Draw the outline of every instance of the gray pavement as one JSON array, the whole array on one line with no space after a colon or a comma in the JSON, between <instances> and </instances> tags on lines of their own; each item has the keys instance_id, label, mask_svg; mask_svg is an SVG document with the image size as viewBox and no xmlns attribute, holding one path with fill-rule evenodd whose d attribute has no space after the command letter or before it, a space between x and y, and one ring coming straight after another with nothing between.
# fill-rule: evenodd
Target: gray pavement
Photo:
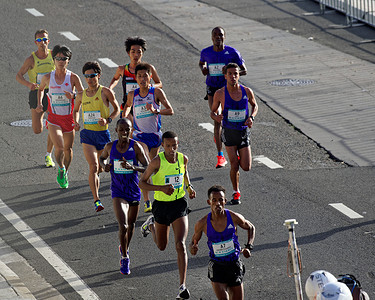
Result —
<instances>
[{"instance_id":1,"label":"gray pavement","mask_svg":"<svg viewBox=\"0 0 375 300\"><path fill-rule=\"evenodd\" d=\"M236 47L245 58L249 73L242 81L246 85L252 87L258 96L273 109L338 159L352 166L375 166L375 125L374 121L375 109L375 86L373 82L373 64L318 44L311 40L287 33L248 19L236 16L228 12L191 0L166 1L162 0L134 0L140 5L198 49L208 47L210 40L210 32L213 27L219 25L224 27L227 33L227 44ZM0 291L1 299L65 299L51 287L46 284L16 252L0 240ZM25 268L35 275L33 280L22 275Z\"/></svg>"}]
</instances>

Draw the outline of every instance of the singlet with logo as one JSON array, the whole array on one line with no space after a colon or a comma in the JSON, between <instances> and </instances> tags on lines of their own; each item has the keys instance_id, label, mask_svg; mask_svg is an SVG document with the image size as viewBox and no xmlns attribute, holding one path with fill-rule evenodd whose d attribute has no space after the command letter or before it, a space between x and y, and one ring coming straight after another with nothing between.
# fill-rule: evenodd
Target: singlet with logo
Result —
<instances>
[{"instance_id":1,"label":"singlet with logo","mask_svg":"<svg viewBox=\"0 0 375 300\"><path fill-rule=\"evenodd\" d=\"M184 164L184 156L181 152L177 152L177 161L174 163L169 163L165 157L165 153L162 152L158 154L160 158L160 166L158 172L152 176L152 181L154 185L165 185L172 184L175 189L173 194L170 196L160 191L155 191L154 198L155 200L169 202L174 201L181 198L185 195L184 186L185 165Z\"/></svg>"},{"instance_id":2,"label":"singlet with logo","mask_svg":"<svg viewBox=\"0 0 375 300\"><path fill-rule=\"evenodd\" d=\"M66 73L64 82L61 85L56 83L55 78L55 71L51 71L50 77L48 97L48 112L52 114L60 115L61 116L68 115L72 114L74 106L74 99L68 99L63 91L67 91L73 93L71 82L71 71L67 70Z\"/></svg>"},{"instance_id":3,"label":"singlet with logo","mask_svg":"<svg viewBox=\"0 0 375 300\"><path fill-rule=\"evenodd\" d=\"M49 73L55 69L54 61L53 60L51 50L48 50L48 54L46 58L44 59L40 59L36 56L35 52L31 52L34 60L34 65L32 69L28 70L28 74L29 80L30 82L40 84L43 76ZM48 86L45 87L48 88Z\"/></svg>"},{"instance_id":4,"label":"singlet with logo","mask_svg":"<svg viewBox=\"0 0 375 300\"><path fill-rule=\"evenodd\" d=\"M229 210L225 209L226 214L227 218L227 224L225 229L221 232L217 232L213 227L211 221L211 211L207 217L207 237L208 239L207 244L209 248L209 254L210 258L216 261L221 262L230 262L238 260L240 255L241 249L235 227L231 216Z\"/></svg>"},{"instance_id":5,"label":"singlet with logo","mask_svg":"<svg viewBox=\"0 0 375 300\"><path fill-rule=\"evenodd\" d=\"M101 117L105 119L109 117L109 108L104 103L102 99L102 90L103 86L100 85L95 95L91 97L87 96L88 89L84 90L82 98L82 116L85 129L96 131L103 131L108 129L108 124L102 126L98 124L99 118Z\"/></svg>"},{"instance_id":6,"label":"singlet with logo","mask_svg":"<svg viewBox=\"0 0 375 300\"><path fill-rule=\"evenodd\" d=\"M127 95L129 92L134 90L139 87L136 80L135 74L130 72L129 68L129 64L126 64L124 68L124 73L122 77L123 95L123 102L126 103L127 101Z\"/></svg>"},{"instance_id":7,"label":"singlet with logo","mask_svg":"<svg viewBox=\"0 0 375 300\"><path fill-rule=\"evenodd\" d=\"M223 111L223 115L222 126L225 128L239 130L243 130L247 128L247 125L244 125L246 120L248 119L249 114L248 103L248 99L245 88L241 85L240 85L242 93L241 100L237 101L233 100L230 95L225 85L225 101Z\"/></svg>"},{"instance_id":8,"label":"singlet with logo","mask_svg":"<svg viewBox=\"0 0 375 300\"><path fill-rule=\"evenodd\" d=\"M235 48L225 45L224 44L224 49L218 52L214 51L213 46L207 47L201 51L200 60L201 62L206 63L210 73L206 77L206 85L211 87L218 88L223 87L226 83L224 76L222 72L222 68L229 63L235 63L239 66L242 66L245 62L240 53Z\"/></svg>"},{"instance_id":9,"label":"singlet with logo","mask_svg":"<svg viewBox=\"0 0 375 300\"><path fill-rule=\"evenodd\" d=\"M161 118L160 114L155 114L150 111L146 109L146 103L152 104L155 109L160 109L161 105L155 102L155 88L150 86L148 94L144 98L139 95L140 90L139 88L134 91L133 104L133 116L134 130L140 133L153 133L161 131Z\"/></svg>"},{"instance_id":10,"label":"singlet with logo","mask_svg":"<svg viewBox=\"0 0 375 300\"><path fill-rule=\"evenodd\" d=\"M138 166L138 162L136 158L136 154L134 148L134 140L130 138L129 142L129 146L126 152L120 153L117 148L118 139L113 142L110 154L110 164L112 164L110 171L111 175L111 189L121 190L119 191L126 196L126 200L135 200L140 201L141 197L141 193L140 189L138 185L139 181L137 171L126 169L121 166L121 159L124 158L130 163L134 165L134 166Z\"/></svg>"}]
</instances>

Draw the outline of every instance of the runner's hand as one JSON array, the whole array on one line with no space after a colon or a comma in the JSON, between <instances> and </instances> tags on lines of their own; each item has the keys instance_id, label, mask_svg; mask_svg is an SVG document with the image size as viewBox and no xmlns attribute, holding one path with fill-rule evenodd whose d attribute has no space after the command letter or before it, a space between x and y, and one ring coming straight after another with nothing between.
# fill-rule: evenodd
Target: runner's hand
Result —
<instances>
[{"instance_id":1,"label":"runner's hand","mask_svg":"<svg viewBox=\"0 0 375 300\"><path fill-rule=\"evenodd\" d=\"M98 121L98 124L101 126L105 126L107 124L107 120L101 117L100 117Z\"/></svg>"},{"instance_id":2,"label":"runner's hand","mask_svg":"<svg viewBox=\"0 0 375 300\"><path fill-rule=\"evenodd\" d=\"M248 258L252 255L251 254L250 250L246 248L242 248L241 251L241 253L245 256L243 257Z\"/></svg>"},{"instance_id":3,"label":"runner's hand","mask_svg":"<svg viewBox=\"0 0 375 300\"><path fill-rule=\"evenodd\" d=\"M36 90L39 88L39 84L35 83L29 83L31 84L30 87L29 87L31 91Z\"/></svg>"},{"instance_id":4,"label":"runner's hand","mask_svg":"<svg viewBox=\"0 0 375 300\"><path fill-rule=\"evenodd\" d=\"M110 171L112 164L106 164L104 170L106 172L110 172Z\"/></svg>"},{"instance_id":5,"label":"runner's hand","mask_svg":"<svg viewBox=\"0 0 375 300\"><path fill-rule=\"evenodd\" d=\"M35 110L39 113L43 113L43 105L38 105Z\"/></svg>"},{"instance_id":6,"label":"runner's hand","mask_svg":"<svg viewBox=\"0 0 375 300\"><path fill-rule=\"evenodd\" d=\"M172 195L175 189L174 188L172 184L168 184L170 185L166 185L162 186L162 192L170 196L171 195Z\"/></svg>"},{"instance_id":7,"label":"runner's hand","mask_svg":"<svg viewBox=\"0 0 375 300\"><path fill-rule=\"evenodd\" d=\"M192 199L196 197L196 193L194 189L194 187L193 189L190 185L187 190L189 194L189 198Z\"/></svg>"},{"instance_id":8,"label":"runner's hand","mask_svg":"<svg viewBox=\"0 0 375 300\"><path fill-rule=\"evenodd\" d=\"M74 126L75 131L79 131L80 130L80 126L78 122L75 122L75 128Z\"/></svg>"},{"instance_id":9,"label":"runner's hand","mask_svg":"<svg viewBox=\"0 0 375 300\"><path fill-rule=\"evenodd\" d=\"M192 255L196 255L198 251L198 245L196 240L195 239L193 244L192 242L190 245L190 251Z\"/></svg>"}]
</instances>

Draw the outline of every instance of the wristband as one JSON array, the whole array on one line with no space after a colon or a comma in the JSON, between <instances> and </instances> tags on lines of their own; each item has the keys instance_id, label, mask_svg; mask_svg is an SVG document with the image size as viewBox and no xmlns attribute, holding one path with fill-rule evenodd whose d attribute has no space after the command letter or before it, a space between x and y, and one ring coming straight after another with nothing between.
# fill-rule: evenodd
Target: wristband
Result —
<instances>
[{"instance_id":1,"label":"wristband","mask_svg":"<svg viewBox=\"0 0 375 300\"><path fill-rule=\"evenodd\" d=\"M250 116L250 118L254 123L254 116Z\"/></svg>"},{"instance_id":2,"label":"wristband","mask_svg":"<svg viewBox=\"0 0 375 300\"><path fill-rule=\"evenodd\" d=\"M107 123L110 124L112 122L112 118L108 117L107 119Z\"/></svg>"},{"instance_id":3,"label":"wristband","mask_svg":"<svg viewBox=\"0 0 375 300\"><path fill-rule=\"evenodd\" d=\"M190 183L184 187L187 189L190 187L190 188L194 188L193 185L191 185Z\"/></svg>"}]
</instances>

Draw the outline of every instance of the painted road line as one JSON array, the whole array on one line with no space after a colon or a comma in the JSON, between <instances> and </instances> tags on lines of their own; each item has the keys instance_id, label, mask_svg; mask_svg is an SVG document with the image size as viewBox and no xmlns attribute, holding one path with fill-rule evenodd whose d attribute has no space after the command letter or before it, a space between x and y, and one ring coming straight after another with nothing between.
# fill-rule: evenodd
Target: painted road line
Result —
<instances>
[{"instance_id":1,"label":"painted road line","mask_svg":"<svg viewBox=\"0 0 375 300\"><path fill-rule=\"evenodd\" d=\"M329 205L336 209L342 213L347 216L351 219L357 219L362 218L364 217L353 210L342 203L330 203Z\"/></svg>"},{"instance_id":2,"label":"painted road line","mask_svg":"<svg viewBox=\"0 0 375 300\"><path fill-rule=\"evenodd\" d=\"M210 132L214 133L214 125L213 125L210 123L199 123L198 125L202 127L204 129Z\"/></svg>"},{"instance_id":3,"label":"painted road line","mask_svg":"<svg viewBox=\"0 0 375 300\"><path fill-rule=\"evenodd\" d=\"M26 8L28 9L24 9L31 14L36 17L40 17L45 15L43 14L34 8Z\"/></svg>"},{"instance_id":4,"label":"painted road line","mask_svg":"<svg viewBox=\"0 0 375 300\"><path fill-rule=\"evenodd\" d=\"M260 156L255 156L254 155L253 160L263 164L272 169L283 168L283 167L270 159L262 155L258 155Z\"/></svg>"},{"instance_id":5,"label":"painted road line","mask_svg":"<svg viewBox=\"0 0 375 300\"><path fill-rule=\"evenodd\" d=\"M108 58L98 58L99 61L111 68L115 68L119 66L118 65L110 59Z\"/></svg>"},{"instance_id":6,"label":"painted road line","mask_svg":"<svg viewBox=\"0 0 375 300\"><path fill-rule=\"evenodd\" d=\"M60 34L64 36L68 39L72 41L78 41L81 39L79 38L71 32L67 31L62 31L64 32L59 32Z\"/></svg>"},{"instance_id":7,"label":"painted road line","mask_svg":"<svg viewBox=\"0 0 375 300\"><path fill-rule=\"evenodd\" d=\"M0 212L27 241L43 256L46 260L79 295L84 299L100 299L96 293L88 287L86 283L75 273L73 269L62 260L33 230L11 209L0 199Z\"/></svg>"}]
</instances>

